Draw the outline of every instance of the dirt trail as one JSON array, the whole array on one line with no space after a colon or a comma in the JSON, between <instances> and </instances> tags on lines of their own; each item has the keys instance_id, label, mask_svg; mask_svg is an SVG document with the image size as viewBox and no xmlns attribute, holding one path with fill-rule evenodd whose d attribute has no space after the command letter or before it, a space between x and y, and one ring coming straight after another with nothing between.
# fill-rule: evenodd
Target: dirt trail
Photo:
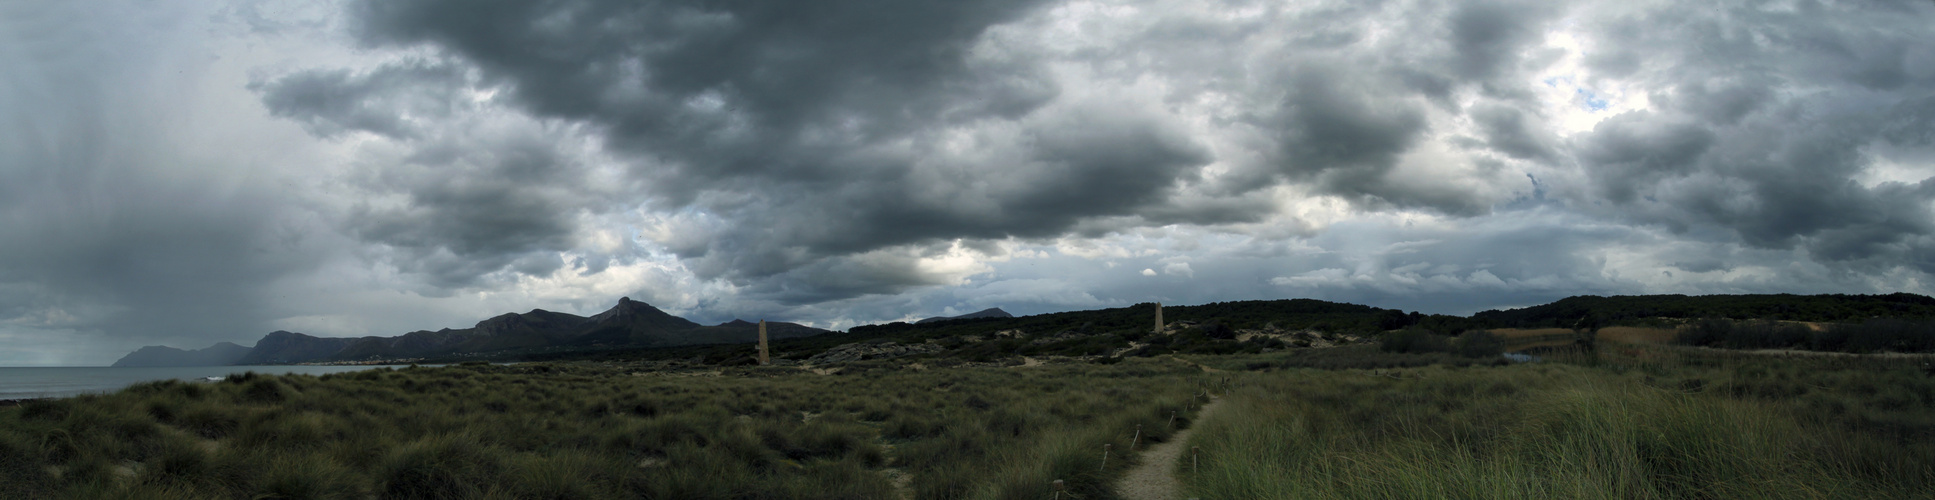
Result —
<instances>
[{"instance_id":1,"label":"dirt trail","mask_svg":"<svg viewBox=\"0 0 1935 500\"><path fill-rule=\"evenodd\" d=\"M1219 373L1225 371L1223 370L1214 368L1198 363L1180 358L1170 354L1167 358L1187 365L1191 365L1199 368L1206 373Z\"/></svg>"},{"instance_id":2,"label":"dirt trail","mask_svg":"<svg viewBox=\"0 0 1935 500\"><path fill-rule=\"evenodd\" d=\"M1116 483L1116 489L1122 498L1129 500L1181 500L1181 484L1174 474L1180 462L1187 460L1187 440L1197 426L1193 424L1189 428L1178 431L1167 441L1154 446L1143 452L1141 463ZM1199 425L1222 407L1223 398L1216 398L1201 408L1193 421Z\"/></svg>"}]
</instances>

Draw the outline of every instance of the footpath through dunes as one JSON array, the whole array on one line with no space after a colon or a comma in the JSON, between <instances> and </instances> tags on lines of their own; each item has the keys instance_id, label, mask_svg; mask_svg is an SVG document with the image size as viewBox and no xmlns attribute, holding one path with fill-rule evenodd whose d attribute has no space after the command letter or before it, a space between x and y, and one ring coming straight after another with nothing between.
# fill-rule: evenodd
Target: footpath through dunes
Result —
<instances>
[{"instance_id":1,"label":"footpath through dunes","mask_svg":"<svg viewBox=\"0 0 1935 500\"><path fill-rule=\"evenodd\" d=\"M1181 499L1181 484L1175 474L1186 454L1187 444L1195 425L1178 431L1166 441L1150 448L1142 454L1140 464L1131 470L1116 483L1116 491L1120 497L1129 500L1172 500ZM1218 397L1204 405L1192 421L1197 422L1204 421L1222 407L1223 398Z\"/></svg>"}]
</instances>

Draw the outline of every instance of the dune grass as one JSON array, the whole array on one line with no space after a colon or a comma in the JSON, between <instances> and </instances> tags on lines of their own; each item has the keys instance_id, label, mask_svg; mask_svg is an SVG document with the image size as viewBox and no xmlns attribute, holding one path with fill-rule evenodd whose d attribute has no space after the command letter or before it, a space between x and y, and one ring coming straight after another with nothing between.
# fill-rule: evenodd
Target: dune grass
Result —
<instances>
[{"instance_id":1,"label":"dune grass","mask_svg":"<svg viewBox=\"0 0 1935 500\"><path fill-rule=\"evenodd\" d=\"M1691 359L1667 349L1643 349L1650 357L1595 352L1592 366L1550 363L1496 367L1435 367L1371 371L1286 370L1244 376L1224 411L1204 422L1190 441L1202 450L1200 469L1181 469L1189 496L1219 498L1929 498L1935 478L1935 379L1907 364L1878 361L1856 364L1833 360L1725 358Z\"/></svg>"},{"instance_id":2,"label":"dune grass","mask_svg":"<svg viewBox=\"0 0 1935 500\"><path fill-rule=\"evenodd\" d=\"M238 374L218 383L155 382L114 393L35 402L0 410L0 498L289 498L1040 499L1053 497L1052 480L1066 483L1063 498L1116 499L1107 486L1136 464L1136 448L1165 441L1190 422L1207 388L1229 406L1199 424L1178 471L1191 498L1925 498L1935 489L1935 377L1920 359L1843 356L1772 356L1663 346L1610 344L1543 351L1545 362L1512 365L1499 358L1439 352L1390 352L1373 345L1234 355L1198 355L1018 368L970 367L918 370L905 361L856 362L829 376L780 366L646 372L641 365L584 362L385 369L319 376Z\"/></svg>"},{"instance_id":3,"label":"dune grass","mask_svg":"<svg viewBox=\"0 0 1935 500\"><path fill-rule=\"evenodd\" d=\"M826 498L1039 498L1053 479L1062 479L1085 498L1111 498L1104 485L1128 465L1120 457L1102 469L1102 443L1126 450L1138 424L1144 425L1143 443L1166 439L1168 411L1191 408L1201 371L1180 363L1136 360L1114 365L1047 366L1025 369L977 368L925 371L852 368L849 374L822 376L800 371L753 368L711 373L632 373L623 366L581 363L388 369L320 376L240 374L214 384L166 381L139 385L117 393L29 403L0 413L0 498L15 498ZM902 491L889 479L894 475L912 478Z\"/></svg>"}]
</instances>

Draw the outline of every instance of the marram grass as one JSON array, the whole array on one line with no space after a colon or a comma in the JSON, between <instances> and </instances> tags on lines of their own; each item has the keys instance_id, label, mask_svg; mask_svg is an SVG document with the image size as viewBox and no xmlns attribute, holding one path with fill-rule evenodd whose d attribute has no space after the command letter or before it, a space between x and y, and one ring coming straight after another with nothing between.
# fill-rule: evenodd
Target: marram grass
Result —
<instances>
[{"instance_id":1,"label":"marram grass","mask_svg":"<svg viewBox=\"0 0 1935 500\"><path fill-rule=\"evenodd\" d=\"M0 498L628 498L709 499L1035 498L1053 479L1063 479L1087 498L1112 498L1105 487L1128 463L1120 458L1105 471L1094 464L1105 441L1126 449L1137 423L1149 428L1142 440L1160 439L1170 431L1155 428L1171 410L1186 410L1203 375L1199 368L1175 362L1141 360L1122 364L937 370L853 369L848 376L756 368L713 372L641 373L621 365L580 363L388 369L320 376L239 374L219 383L155 382L111 394L34 402L0 411Z\"/></svg>"},{"instance_id":2,"label":"marram grass","mask_svg":"<svg viewBox=\"0 0 1935 500\"><path fill-rule=\"evenodd\" d=\"M1564 365L1543 364L1497 368L1428 368L1386 371L1293 370L1246 376L1222 412L1202 423L1191 444L1203 450L1200 465L1179 464L1189 496L1207 498L1360 499L1411 498L1929 498L1935 487L1935 463L1927 460L1935 443L1925 439L1879 440L1857 419L1813 418L1793 400L1740 397L1715 386L1693 391L1650 375ZM1739 369L1681 370L1683 377L1728 376ZM1899 410L1925 414L1933 401L1923 399ZM1926 388L1935 383L1922 376L1905 380ZM1800 378L1846 376L1840 373L1793 374ZM1849 457L1874 456L1867 464ZM1926 437L1935 427L1915 431Z\"/></svg>"},{"instance_id":3,"label":"marram grass","mask_svg":"<svg viewBox=\"0 0 1935 500\"><path fill-rule=\"evenodd\" d=\"M1189 496L1207 499L1488 498L1930 498L1935 489L1935 378L1915 360L1817 357L1777 358L1674 349L1619 346L1546 357L1567 361L1505 366L1486 360L1356 349L1188 358L1223 373L1170 359L1015 368L914 369L901 362L855 364L836 376L773 368L644 373L621 363L571 363L374 370L317 377L240 374L218 384L156 382L112 394L33 402L0 410L0 498L277 498L1046 499L1058 478L1068 486L1062 498L1117 499L1109 486L1139 459L1134 449L1170 440L1178 427L1199 426L1176 470ZM1226 400L1217 415L1195 420L1205 386Z\"/></svg>"}]
</instances>

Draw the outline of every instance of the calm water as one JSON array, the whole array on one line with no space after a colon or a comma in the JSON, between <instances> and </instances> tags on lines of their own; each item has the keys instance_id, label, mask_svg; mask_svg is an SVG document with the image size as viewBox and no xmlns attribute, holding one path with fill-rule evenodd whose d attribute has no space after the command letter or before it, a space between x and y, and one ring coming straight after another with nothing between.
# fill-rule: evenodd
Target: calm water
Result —
<instances>
[{"instance_id":1,"label":"calm water","mask_svg":"<svg viewBox=\"0 0 1935 500\"><path fill-rule=\"evenodd\" d=\"M196 380L205 377L219 377L251 371L259 373L316 375L373 369L380 366L211 366L202 367L0 367L0 400L51 397L66 397L86 393L113 392L137 383L167 379Z\"/></svg>"}]
</instances>

